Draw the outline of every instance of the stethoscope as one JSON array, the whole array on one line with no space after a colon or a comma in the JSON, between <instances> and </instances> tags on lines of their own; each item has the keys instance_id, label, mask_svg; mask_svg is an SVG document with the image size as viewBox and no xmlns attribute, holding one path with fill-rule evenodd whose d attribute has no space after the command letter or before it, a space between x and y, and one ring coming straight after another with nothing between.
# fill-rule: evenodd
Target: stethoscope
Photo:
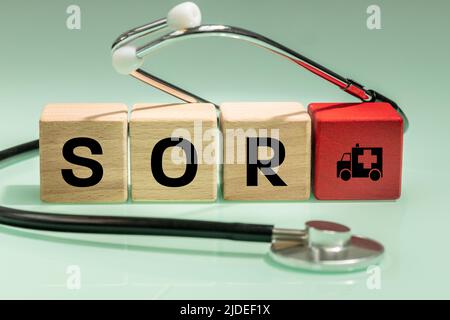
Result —
<instances>
[{"instance_id":1,"label":"stethoscope","mask_svg":"<svg viewBox=\"0 0 450 320\"><path fill-rule=\"evenodd\" d=\"M83 233L146 235L223 239L271 243L270 252L272 259L281 264L305 270L338 272L361 270L378 263L383 256L384 247L375 240L353 235L348 227L336 223L316 220L307 222L304 229L295 229L277 228L272 225L205 221L165 218L81 215L44 213L15 209L2 206L0 210L0 223L8 226L47 231ZM256 33L240 28L221 25L201 25L201 14L199 9L194 3L186 2L176 6L170 10L167 17L125 32L112 44L112 55L113 65L119 73L128 74L152 86L186 102L210 102L202 98L140 69L145 57L152 51L163 46L184 39L211 36L224 36L247 41L269 50L292 61L337 86L348 93L364 102L380 101L389 103L404 118L404 132L408 126L408 118L396 103L376 91L367 89L353 80L347 79L290 49L270 39ZM40 141L37 140L0 151L0 161L37 149ZM131 46L133 41L157 31L168 28L175 30L139 47Z\"/></svg>"}]
</instances>

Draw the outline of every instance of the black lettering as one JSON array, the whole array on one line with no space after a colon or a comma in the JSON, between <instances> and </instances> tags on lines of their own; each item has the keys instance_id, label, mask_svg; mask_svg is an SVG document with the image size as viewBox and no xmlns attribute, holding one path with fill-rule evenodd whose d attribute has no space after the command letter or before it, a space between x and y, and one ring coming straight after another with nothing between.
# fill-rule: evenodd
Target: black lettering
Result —
<instances>
[{"instance_id":1,"label":"black lettering","mask_svg":"<svg viewBox=\"0 0 450 320\"><path fill-rule=\"evenodd\" d=\"M281 165L285 158L285 149L283 144L278 139L263 137L247 137L247 186L258 186L258 169L261 171L273 186L288 186L275 172L272 168ZM274 155L271 159L265 160L258 160L258 147L269 147L274 151Z\"/></svg>"},{"instance_id":2,"label":"black lettering","mask_svg":"<svg viewBox=\"0 0 450 320\"><path fill-rule=\"evenodd\" d=\"M154 148L151 155L151 170L156 181L162 185L169 187L182 187L192 182L196 175L197 171L197 153L193 144L189 141L180 137L181 138L166 138L159 141ZM171 147L179 147L183 149L186 155L186 168L184 173L182 176L175 178L169 177L164 173L162 160L164 152Z\"/></svg>"},{"instance_id":3,"label":"black lettering","mask_svg":"<svg viewBox=\"0 0 450 320\"><path fill-rule=\"evenodd\" d=\"M61 171L63 179L71 186L80 187L90 187L99 183L103 176L103 168L100 163L92 159L77 156L74 153L75 148L80 147L85 147L89 148L92 154L102 154L102 149L100 144L94 139L83 137L79 137L68 140L64 145L62 152L65 160L73 164L86 167L92 170L92 175L87 178L80 178L75 176L72 169L62 169Z\"/></svg>"}]
</instances>

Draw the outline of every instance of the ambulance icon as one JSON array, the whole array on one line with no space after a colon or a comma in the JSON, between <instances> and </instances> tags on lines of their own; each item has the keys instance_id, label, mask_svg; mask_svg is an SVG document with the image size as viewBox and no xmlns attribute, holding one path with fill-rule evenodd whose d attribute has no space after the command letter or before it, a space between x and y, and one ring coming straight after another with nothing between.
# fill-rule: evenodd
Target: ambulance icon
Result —
<instances>
[{"instance_id":1,"label":"ambulance icon","mask_svg":"<svg viewBox=\"0 0 450 320\"><path fill-rule=\"evenodd\" d=\"M348 181L352 178L369 178L373 181L378 181L383 176L382 163L383 165L382 155L383 151L381 147L360 147L358 143L356 146L352 148L351 153L344 153L339 161L337 161L337 177L344 181Z\"/></svg>"}]
</instances>

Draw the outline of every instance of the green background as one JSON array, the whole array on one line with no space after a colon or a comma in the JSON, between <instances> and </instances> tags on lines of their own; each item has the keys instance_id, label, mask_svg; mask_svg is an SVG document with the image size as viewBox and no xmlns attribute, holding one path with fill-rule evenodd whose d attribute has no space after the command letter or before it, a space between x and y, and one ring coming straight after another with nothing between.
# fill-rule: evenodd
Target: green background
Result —
<instances>
[{"instance_id":1,"label":"green background","mask_svg":"<svg viewBox=\"0 0 450 320\"><path fill-rule=\"evenodd\" d=\"M267 244L154 237L91 235L74 235L25 231L0 226L0 298L224 298L450 298L450 212L448 203L449 187L449 108L450 40L450 1L401 0L381 1L352 0L330 1L318 0L277 1L199 0L205 23L237 25L267 35L342 74L380 91L397 101L409 115L411 126L405 137L403 191L399 201L305 202L231 203L220 200L213 204L47 205L39 201L39 169L37 153L2 165L0 173L0 201L7 206L53 212L154 216L266 223L273 223L281 227L301 227L307 219L327 219L348 224L355 232L378 239L387 247L387 253L381 265L381 290L369 290L366 284L369 275L365 272L327 275L302 272L275 265L267 258ZM164 16L177 1L80 1L47 1L0 0L0 107L0 148L5 148L37 138L39 116L43 106L51 102L122 102L131 105L138 102L168 102L176 100L131 78L116 74L111 66L109 48L114 38L125 30ZM211 38L186 41L154 53L145 65L149 70L217 103L225 101L299 101L305 104L320 101L353 101L349 96L286 61L248 44L230 39ZM375 3L382 7L382 30L370 30L366 27L367 7ZM66 9L71 3L81 6L81 30L67 30L66 25ZM81 269L81 290L66 289L66 267L77 264Z\"/></svg>"}]
</instances>

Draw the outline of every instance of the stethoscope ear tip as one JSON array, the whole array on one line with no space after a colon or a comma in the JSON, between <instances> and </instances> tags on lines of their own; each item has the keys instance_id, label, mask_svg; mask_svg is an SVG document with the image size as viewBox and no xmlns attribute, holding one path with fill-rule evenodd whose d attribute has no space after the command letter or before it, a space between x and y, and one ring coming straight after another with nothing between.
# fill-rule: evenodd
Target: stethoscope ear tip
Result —
<instances>
[{"instance_id":1,"label":"stethoscope ear tip","mask_svg":"<svg viewBox=\"0 0 450 320\"><path fill-rule=\"evenodd\" d=\"M198 27L201 25L201 18L202 18L200 9L195 3L191 2L184 2L177 5L171 9L168 13L167 18L167 22L168 26L174 30L180 30Z\"/></svg>"},{"instance_id":2,"label":"stethoscope ear tip","mask_svg":"<svg viewBox=\"0 0 450 320\"><path fill-rule=\"evenodd\" d=\"M122 46L112 52L112 64L114 68L119 74L128 75L139 68L143 63L143 59L137 56L136 47L129 45Z\"/></svg>"},{"instance_id":3,"label":"stethoscope ear tip","mask_svg":"<svg viewBox=\"0 0 450 320\"><path fill-rule=\"evenodd\" d=\"M184 2L177 5L171 9L168 13L166 21L163 21L164 25L174 30L182 30L197 27L201 25L201 12L198 6L192 2ZM136 47L129 45L120 46L120 44L113 48L112 57L112 64L114 68L119 74L128 75L140 68L143 63L143 58L138 56Z\"/></svg>"}]
</instances>

